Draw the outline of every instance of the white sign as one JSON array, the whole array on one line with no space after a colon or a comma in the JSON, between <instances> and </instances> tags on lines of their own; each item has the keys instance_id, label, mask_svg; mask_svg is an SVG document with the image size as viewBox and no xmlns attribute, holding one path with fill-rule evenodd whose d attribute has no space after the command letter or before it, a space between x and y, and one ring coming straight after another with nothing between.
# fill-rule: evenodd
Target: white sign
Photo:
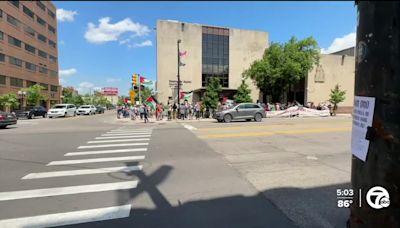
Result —
<instances>
[{"instance_id":1,"label":"white sign","mask_svg":"<svg viewBox=\"0 0 400 228\"><path fill-rule=\"evenodd\" d=\"M367 131L367 127L372 126L372 122L373 118L375 103L375 97L369 97L355 96L354 101L353 113L352 132L351 146L352 154L365 162L367 156L369 145L369 140L365 139Z\"/></svg>"}]
</instances>

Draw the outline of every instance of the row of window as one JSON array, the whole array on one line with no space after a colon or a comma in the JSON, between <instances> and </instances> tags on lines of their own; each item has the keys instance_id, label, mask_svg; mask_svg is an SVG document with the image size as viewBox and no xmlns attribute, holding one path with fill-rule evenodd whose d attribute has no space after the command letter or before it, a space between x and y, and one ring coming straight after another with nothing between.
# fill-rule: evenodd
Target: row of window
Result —
<instances>
[{"instance_id":1,"label":"row of window","mask_svg":"<svg viewBox=\"0 0 400 228\"><path fill-rule=\"evenodd\" d=\"M46 8L47 9L48 15L53 19L57 18L56 17L55 13L54 13L49 9L40 1L36 1L36 4L39 8L45 12L46 12ZM22 4L24 13L25 13L33 18L34 13L33 12L23 5ZM20 1L16 0L15 1L9 0L10 3L19 9L20 5ZM29 10L30 11L25 12L26 11L25 8Z\"/></svg>"},{"instance_id":2,"label":"row of window","mask_svg":"<svg viewBox=\"0 0 400 228\"><path fill-rule=\"evenodd\" d=\"M23 79L16 78L12 77L9 77L10 85L11 86L16 87L20 87L20 88L24 87L23 83ZM39 84L44 88L43 91L48 91L49 89L49 84L35 82L33 81L28 81L27 79L26 83L26 87L30 87L36 84ZM3 75L0 75L0 85L7 85L7 79L6 81L7 76ZM53 92L57 92L58 90L58 86L52 85L50 85L50 91Z\"/></svg>"},{"instance_id":3,"label":"row of window","mask_svg":"<svg viewBox=\"0 0 400 228\"><path fill-rule=\"evenodd\" d=\"M28 70L36 72L37 71L42 74L49 75L53 77L57 77L58 75L57 71L50 70L45 67L41 66L25 61L22 60L18 58L10 56L8 56L7 55L9 64L11 64L18 67L23 67L23 66L25 62L25 68ZM2 53L0 53L0 62L6 62L6 55Z\"/></svg>"},{"instance_id":4,"label":"row of window","mask_svg":"<svg viewBox=\"0 0 400 228\"><path fill-rule=\"evenodd\" d=\"M49 58L49 61L53 63L57 63L57 58L39 49L38 49L33 46L26 43L24 43L25 50L31 53L36 55L36 51L39 56L46 59ZM22 48L22 41L16 38L9 35L8 36L8 43L17 47ZM4 34L1 30L0 32L0 40L4 40L5 35Z\"/></svg>"}]
</instances>

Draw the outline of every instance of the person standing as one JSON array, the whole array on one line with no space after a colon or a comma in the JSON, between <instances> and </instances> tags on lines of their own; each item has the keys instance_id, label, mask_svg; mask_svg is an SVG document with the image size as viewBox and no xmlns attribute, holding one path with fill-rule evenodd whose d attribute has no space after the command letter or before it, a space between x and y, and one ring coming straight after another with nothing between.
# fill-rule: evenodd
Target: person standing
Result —
<instances>
[{"instance_id":1,"label":"person standing","mask_svg":"<svg viewBox=\"0 0 400 228\"><path fill-rule=\"evenodd\" d=\"M180 119L184 120L185 118L186 109L185 111L185 105L182 103L180 106L179 110L180 114Z\"/></svg>"},{"instance_id":2,"label":"person standing","mask_svg":"<svg viewBox=\"0 0 400 228\"><path fill-rule=\"evenodd\" d=\"M172 107L173 117L174 121L176 118L177 106L175 102L174 103Z\"/></svg>"},{"instance_id":3,"label":"person standing","mask_svg":"<svg viewBox=\"0 0 400 228\"><path fill-rule=\"evenodd\" d=\"M144 103L143 108L143 113L144 123L148 123L149 122L148 117L148 109L146 105Z\"/></svg>"},{"instance_id":4,"label":"person standing","mask_svg":"<svg viewBox=\"0 0 400 228\"><path fill-rule=\"evenodd\" d=\"M171 103L168 103L168 108L167 106L168 110L168 115L167 113L168 117L169 122L171 119L172 111L172 107Z\"/></svg>"},{"instance_id":5,"label":"person standing","mask_svg":"<svg viewBox=\"0 0 400 228\"><path fill-rule=\"evenodd\" d=\"M195 109L196 120L199 120L200 114L200 106L199 102L196 102L194 109Z\"/></svg>"},{"instance_id":6,"label":"person standing","mask_svg":"<svg viewBox=\"0 0 400 228\"><path fill-rule=\"evenodd\" d=\"M144 114L144 106L142 105L140 105L139 111L140 115L140 119L143 120Z\"/></svg>"}]
</instances>

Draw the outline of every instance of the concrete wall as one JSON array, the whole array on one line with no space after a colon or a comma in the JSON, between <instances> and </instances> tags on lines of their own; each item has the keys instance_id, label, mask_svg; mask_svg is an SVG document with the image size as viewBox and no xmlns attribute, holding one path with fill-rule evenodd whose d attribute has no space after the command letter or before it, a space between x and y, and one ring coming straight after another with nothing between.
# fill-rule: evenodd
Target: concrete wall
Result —
<instances>
[{"instance_id":1,"label":"concrete wall","mask_svg":"<svg viewBox=\"0 0 400 228\"><path fill-rule=\"evenodd\" d=\"M345 101L339 104L340 111L345 112L350 112L353 104L354 94L355 70L355 58L352 56L330 55L321 55L320 65L311 70L306 81L306 102L313 102L317 106L319 102L323 102L329 100L330 89L333 89L336 84L339 84L341 89L346 91L346 97Z\"/></svg>"},{"instance_id":2,"label":"concrete wall","mask_svg":"<svg viewBox=\"0 0 400 228\"><path fill-rule=\"evenodd\" d=\"M170 84L170 80L177 81L177 40L181 38L180 51L187 51L187 55L182 57L180 61L187 65L180 68L180 73L182 84L181 91L191 91L202 87L202 25L170 21L157 21L157 79L158 101L166 103L169 96L176 97L176 88L171 88ZM261 58L268 45L268 33L254 31L234 29L229 29L230 33L229 52L230 52L229 61L229 89L236 89L240 85L243 71L250 66L253 61ZM259 98L259 91L249 79L248 83L252 91L251 96L255 102Z\"/></svg>"}]
</instances>

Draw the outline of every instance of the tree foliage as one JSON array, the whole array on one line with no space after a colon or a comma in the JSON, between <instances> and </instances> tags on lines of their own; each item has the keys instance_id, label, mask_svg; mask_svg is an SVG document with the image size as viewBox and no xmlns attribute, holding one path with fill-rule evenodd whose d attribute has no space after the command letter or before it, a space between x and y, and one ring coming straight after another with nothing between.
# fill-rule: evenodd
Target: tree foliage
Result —
<instances>
[{"instance_id":1,"label":"tree foliage","mask_svg":"<svg viewBox=\"0 0 400 228\"><path fill-rule=\"evenodd\" d=\"M270 94L274 100L280 100L284 90L288 89L290 85L298 82L306 77L313 66L319 62L319 48L317 43L314 38L310 37L302 40L298 40L294 37L292 37L288 42L283 44L277 43L271 43L270 47L266 49L262 58L253 62L248 69L243 72L243 76L246 77L251 78L256 85L263 93L263 100L266 101L266 95Z\"/></svg>"},{"instance_id":2,"label":"tree foliage","mask_svg":"<svg viewBox=\"0 0 400 228\"><path fill-rule=\"evenodd\" d=\"M242 80L242 82L240 86L238 87L237 92L234 99L236 103L239 103L252 102L251 95L250 97L251 90L247 84L246 84L244 80Z\"/></svg>"},{"instance_id":3,"label":"tree foliage","mask_svg":"<svg viewBox=\"0 0 400 228\"><path fill-rule=\"evenodd\" d=\"M11 93L7 93L1 96L0 97L0 106L4 109L17 108L19 104L18 99L16 95L17 94Z\"/></svg>"},{"instance_id":4,"label":"tree foliage","mask_svg":"<svg viewBox=\"0 0 400 228\"><path fill-rule=\"evenodd\" d=\"M345 97L346 91L342 90L340 90L340 88L339 84L336 84L334 88L335 89L331 89L330 98L329 102L330 101L334 106L333 109L333 113L336 114L336 111L339 103L343 102L345 99Z\"/></svg>"},{"instance_id":5,"label":"tree foliage","mask_svg":"<svg viewBox=\"0 0 400 228\"><path fill-rule=\"evenodd\" d=\"M26 91L27 106L35 106L39 105L39 102L43 100L46 101L48 98L42 95L42 92L45 88L39 84L35 84L23 90Z\"/></svg>"},{"instance_id":6,"label":"tree foliage","mask_svg":"<svg viewBox=\"0 0 400 228\"><path fill-rule=\"evenodd\" d=\"M222 87L221 87L219 78L215 77L212 77L209 82L207 86L206 91L204 97L204 104L206 108L212 109L216 109L218 105L219 98L222 91Z\"/></svg>"}]
</instances>

